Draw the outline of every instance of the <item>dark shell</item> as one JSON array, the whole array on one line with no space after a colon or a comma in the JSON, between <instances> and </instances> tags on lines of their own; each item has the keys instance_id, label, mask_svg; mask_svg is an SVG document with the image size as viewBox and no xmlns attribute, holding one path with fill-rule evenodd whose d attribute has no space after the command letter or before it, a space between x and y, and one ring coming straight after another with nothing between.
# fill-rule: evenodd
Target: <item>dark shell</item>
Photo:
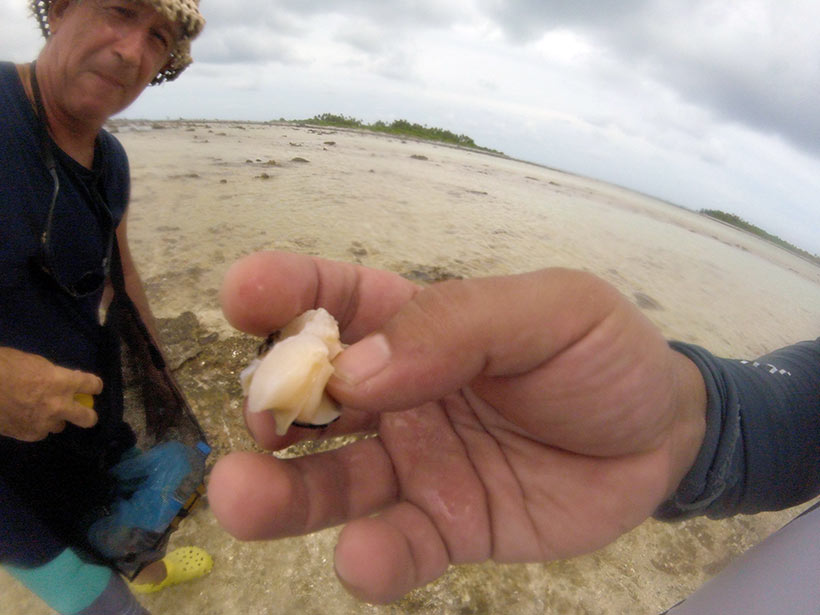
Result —
<instances>
[{"instance_id":1,"label":"dark shell","mask_svg":"<svg viewBox=\"0 0 820 615\"><path fill-rule=\"evenodd\" d=\"M327 427L336 421L341 417L337 416L337 417L327 423L321 424L311 424L299 422L294 420L291 425L302 428L317 430L323 429Z\"/></svg>"},{"instance_id":2,"label":"dark shell","mask_svg":"<svg viewBox=\"0 0 820 615\"><path fill-rule=\"evenodd\" d=\"M281 333L280 331L274 331L273 333L269 334L265 340L258 346L257 351L257 356L260 357L268 352L279 340Z\"/></svg>"}]
</instances>

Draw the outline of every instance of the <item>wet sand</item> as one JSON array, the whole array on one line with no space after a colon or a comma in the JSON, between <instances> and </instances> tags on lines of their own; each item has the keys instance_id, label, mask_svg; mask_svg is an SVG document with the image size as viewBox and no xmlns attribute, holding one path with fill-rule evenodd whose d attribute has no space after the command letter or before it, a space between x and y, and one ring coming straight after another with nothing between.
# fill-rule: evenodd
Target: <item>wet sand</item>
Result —
<instances>
[{"instance_id":1,"label":"wet sand","mask_svg":"<svg viewBox=\"0 0 820 615\"><path fill-rule=\"evenodd\" d=\"M118 123L118 135L132 159L133 192L129 228L131 244L181 384L215 447L215 456L254 446L243 429L237 375L257 342L230 329L221 315L216 296L225 270L236 258L259 249L283 249L390 269L423 283L445 278L515 273L550 266L570 266L599 274L638 304L668 337L702 344L720 355L752 358L793 341L816 337L820 329L820 268L757 238L694 213L621 188L525 163L450 147L365 133L283 125L191 122ZM200 508L173 537L171 545L198 544L213 553L216 568L207 579L141 598L154 615L334 614L656 614L687 595L734 558L788 520L800 509L716 522L702 519L671 525L649 521L597 553L561 562L525 565L488 564L453 568L441 579L389 607L358 604L343 591L333 575L332 553L338 529L271 543L239 543L220 530L207 507ZM40 615L51 611L0 572L0 614Z\"/></svg>"}]
</instances>

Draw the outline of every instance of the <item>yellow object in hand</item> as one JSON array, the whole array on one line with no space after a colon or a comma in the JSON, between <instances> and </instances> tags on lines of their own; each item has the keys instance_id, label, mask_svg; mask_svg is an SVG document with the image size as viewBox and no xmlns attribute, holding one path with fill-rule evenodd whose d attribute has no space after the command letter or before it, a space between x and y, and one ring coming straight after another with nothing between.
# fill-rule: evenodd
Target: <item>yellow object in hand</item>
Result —
<instances>
[{"instance_id":1,"label":"yellow object in hand","mask_svg":"<svg viewBox=\"0 0 820 615\"><path fill-rule=\"evenodd\" d=\"M73 400L91 409L95 408L94 407L94 400L92 395L83 393L78 393L74 395Z\"/></svg>"}]
</instances>

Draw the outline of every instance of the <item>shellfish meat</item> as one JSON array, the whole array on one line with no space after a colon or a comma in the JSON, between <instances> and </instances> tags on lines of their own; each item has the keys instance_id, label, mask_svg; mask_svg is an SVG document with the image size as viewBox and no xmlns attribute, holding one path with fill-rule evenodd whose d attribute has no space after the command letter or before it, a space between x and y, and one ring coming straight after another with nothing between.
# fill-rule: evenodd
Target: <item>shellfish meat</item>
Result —
<instances>
[{"instance_id":1,"label":"shellfish meat","mask_svg":"<svg viewBox=\"0 0 820 615\"><path fill-rule=\"evenodd\" d=\"M334 421L340 414L338 405L325 391L325 387L334 370L331 362L342 350L337 322L326 310L320 308L305 312L268 339L272 345L263 345L259 357L255 358L242 372L240 376L243 392L247 398L247 409L251 412L272 411L276 422L276 433L283 436L291 424L309 427L322 427Z\"/></svg>"}]
</instances>

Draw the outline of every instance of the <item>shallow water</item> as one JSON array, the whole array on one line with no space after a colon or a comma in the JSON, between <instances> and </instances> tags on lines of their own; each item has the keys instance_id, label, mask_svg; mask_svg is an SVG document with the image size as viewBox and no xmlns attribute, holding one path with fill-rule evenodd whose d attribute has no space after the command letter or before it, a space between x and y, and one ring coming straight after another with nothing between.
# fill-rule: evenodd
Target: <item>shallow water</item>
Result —
<instances>
[{"instance_id":1,"label":"shallow water","mask_svg":"<svg viewBox=\"0 0 820 615\"><path fill-rule=\"evenodd\" d=\"M284 249L390 269L423 283L445 278L515 273L547 266L575 267L601 275L634 300L668 337L699 343L722 355L752 357L797 340L815 337L820 329L820 269L754 237L685 210L615 187L529 164L448 147L369 134L278 125L222 123L165 123L162 128L137 123L120 127L119 136L131 157L133 181L132 210L128 222L132 249L177 368L177 376L219 457L229 450L254 448L242 425L237 375L258 342L231 330L221 316L217 296L224 270L238 257L258 249ZM142 598L152 612L178 615L410 613L429 614L655 614L672 605L795 514L795 510L716 522L700 519L672 525L648 521L607 548L587 556L550 564L462 566L392 606L374 607L356 602L343 591L333 575L332 555L337 529L271 543L239 543L221 531L206 507L184 522L171 544L198 544L214 554L215 571L205 580ZM0 614L42 614L50 611L0 572Z\"/></svg>"}]
</instances>

